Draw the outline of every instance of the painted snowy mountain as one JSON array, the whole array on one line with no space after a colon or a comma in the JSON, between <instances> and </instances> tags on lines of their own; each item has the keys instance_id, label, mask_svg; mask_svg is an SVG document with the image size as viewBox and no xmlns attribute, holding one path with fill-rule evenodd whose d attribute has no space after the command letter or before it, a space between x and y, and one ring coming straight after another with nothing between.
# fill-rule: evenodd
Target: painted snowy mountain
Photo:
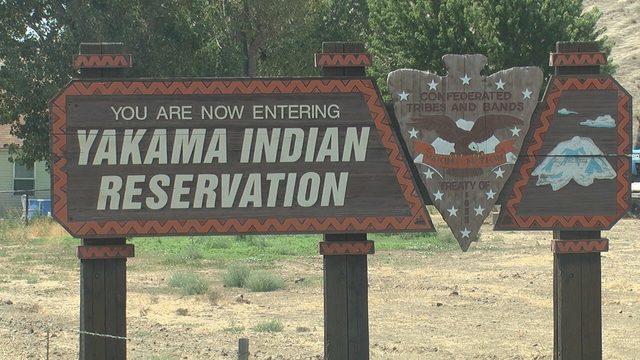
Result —
<instances>
[{"instance_id":1,"label":"painted snowy mountain","mask_svg":"<svg viewBox=\"0 0 640 360\"><path fill-rule=\"evenodd\" d=\"M616 176L616 172L603 155L603 153L594 142L590 138L576 136L569 140L558 143L556 146L533 172L532 175L538 176L536 186L551 185L553 191L557 191L567 185L572 179L581 186L589 186L593 183L595 179L614 179Z\"/></svg>"}]
</instances>

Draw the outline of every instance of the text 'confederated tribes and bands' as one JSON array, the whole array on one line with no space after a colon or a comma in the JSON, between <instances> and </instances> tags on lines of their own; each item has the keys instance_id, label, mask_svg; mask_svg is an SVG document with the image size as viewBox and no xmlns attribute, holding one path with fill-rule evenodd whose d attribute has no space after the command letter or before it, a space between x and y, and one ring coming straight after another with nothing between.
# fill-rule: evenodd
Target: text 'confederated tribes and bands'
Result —
<instances>
[{"instance_id":1,"label":"text 'confederated tribes and bands'","mask_svg":"<svg viewBox=\"0 0 640 360\"><path fill-rule=\"evenodd\" d=\"M79 171L90 171L90 167L105 167L123 165L136 165L139 173L101 175L95 211L126 210L210 209L215 208L336 207L345 206L349 176L349 163L366 161L371 128L367 126L294 126L282 126L283 122L278 121L278 127L244 127L238 137L224 127L211 126L201 127L177 126L163 127L162 120L239 120L248 118L253 120L290 120L341 119L340 107L336 104L297 104L293 105L213 106L164 106L151 110L146 106L110 106L110 117L119 125L114 127L76 129L75 135L78 145L77 163ZM253 164L266 164L267 171L229 172L224 165L234 163L251 170ZM293 172L279 169L278 164L309 164L309 171ZM187 171L187 166L211 164L216 171ZM321 164L345 163L344 168L334 171L324 171ZM124 121L132 127L122 127ZM151 121L150 125L138 121Z\"/></svg>"}]
</instances>

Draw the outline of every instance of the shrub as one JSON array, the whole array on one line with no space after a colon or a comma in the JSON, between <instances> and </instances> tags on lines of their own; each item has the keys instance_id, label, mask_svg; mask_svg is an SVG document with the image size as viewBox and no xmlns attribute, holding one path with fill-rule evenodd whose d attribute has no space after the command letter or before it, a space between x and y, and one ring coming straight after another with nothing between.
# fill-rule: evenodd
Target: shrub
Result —
<instances>
[{"instance_id":1,"label":"shrub","mask_svg":"<svg viewBox=\"0 0 640 360\"><path fill-rule=\"evenodd\" d=\"M241 333L245 330L245 327L241 325L238 325L234 323L223 329L224 332L236 334Z\"/></svg>"},{"instance_id":2,"label":"shrub","mask_svg":"<svg viewBox=\"0 0 640 360\"><path fill-rule=\"evenodd\" d=\"M251 270L247 266L243 265L231 265L223 276L223 282L224 286L229 287L244 287L248 277L249 277Z\"/></svg>"},{"instance_id":3,"label":"shrub","mask_svg":"<svg viewBox=\"0 0 640 360\"><path fill-rule=\"evenodd\" d=\"M188 272L176 272L171 275L169 281L169 285L172 287L181 289L185 295L200 295L205 293L209 289L209 285L207 281L201 276L194 273Z\"/></svg>"},{"instance_id":4,"label":"shrub","mask_svg":"<svg viewBox=\"0 0 640 360\"><path fill-rule=\"evenodd\" d=\"M282 323L278 321L274 320L270 320L268 321L259 323L251 329L257 332L280 332L282 331L284 327Z\"/></svg>"},{"instance_id":5,"label":"shrub","mask_svg":"<svg viewBox=\"0 0 640 360\"><path fill-rule=\"evenodd\" d=\"M207 298L211 305L217 305L219 300L221 299L221 294L218 290L214 289L209 289L207 292Z\"/></svg>"},{"instance_id":6,"label":"shrub","mask_svg":"<svg viewBox=\"0 0 640 360\"><path fill-rule=\"evenodd\" d=\"M266 271L255 271L250 274L246 281L246 287L255 292L265 292L274 291L284 287L284 282L280 276Z\"/></svg>"}]
</instances>

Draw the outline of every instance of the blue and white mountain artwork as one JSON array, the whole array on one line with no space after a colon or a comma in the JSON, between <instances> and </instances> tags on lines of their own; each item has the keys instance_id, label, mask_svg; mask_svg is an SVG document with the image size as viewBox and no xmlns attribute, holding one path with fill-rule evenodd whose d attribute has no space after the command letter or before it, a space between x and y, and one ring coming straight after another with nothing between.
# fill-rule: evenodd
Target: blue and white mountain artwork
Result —
<instances>
[{"instance_id":1,"label":"blue and white mountain artwork","mask_svg":"<svg viewBox=\"0 0 640 360\"><path fill-rule=\"evenodd\" d=\"M558 143L555 147L536 168L531 175L538 176L536 186L551 185L553 191L557 191L567 185L572 179L581 186L590 186L597 179L612 179L616 178L616 172L606 159L603 153L594 142L590 138L576 136L569 140Z\"/></svg>"}]
</instances>

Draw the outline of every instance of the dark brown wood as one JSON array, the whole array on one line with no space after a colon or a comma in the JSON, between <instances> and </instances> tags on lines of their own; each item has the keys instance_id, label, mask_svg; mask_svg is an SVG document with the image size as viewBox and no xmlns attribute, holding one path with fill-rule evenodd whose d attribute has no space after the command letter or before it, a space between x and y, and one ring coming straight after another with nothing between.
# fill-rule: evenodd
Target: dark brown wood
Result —
<instances>
[{"instance_id":1,"label":"dark brown wood","mask_svg":"<svg viewBox=\"0 0 640 360\"><path fill-rule=\"evenodd\" d=\"M133 256L133 245L127 245L125 238L118 238L108 239L98 238L96 239L83 239L82 244L77 250L77 254L80 259L80 344L79 358L83 360L93 360L126 359L126 291L126 256ZM81 44L81 54L100 54L104 53L115 54L122 52L122 44L116 43L107 44ZM120 77L124 74L122 69L107 69L91 68L81 70L81 78L96 78L101 79L113 77Z\"/></svg>"},{"instance_id":2,"label":"dark brown wood","mask_svg":"<svg viewBox=\"0 0 640 360\"><path fill-rule=\"evenodd\" d=\"M601 281L601 260L600 253L569 254L563 253L554 253L554 359L559 360L571 359L590 360L597 360L602 359ZM589 238L597 241L600 237L600 231L557 231L553 233L557 241L569 241Z\"/></svg>"},{"instance_id":3,"label":"dark brown wood","mask_svg":"<svg viewBox=\"0 0 640 360\"><path fill-rule=\"evenodd\" d=\"M249 347L249 339L247 338L241 338L239 339L238 340L238 355L237 359L240 360L249 360L249 354L250 356Z\"/></svg>"},{"instance_id":4,"label":"dark brown wood","mask_svg":"<svg viewBox=\"0 0 640 360\"><path fill-rule=\"evenodd\" d=\"M188 81L74 82L53 101L53 191L56 195L53 216L75 236L149 236L161 234L263 233L395 231L427 231L433 228L417 191L407 163L393 134L377 91L371 79L315 79L206 80L196 79ZM253 109L287 105L296 106L318 106L317 115L279 115L265 120L255 118ZM210 119L202 106L246 107L235 119ZM155 120L162 110L172 106L193 109L188 120L177 118ZM166 160L147 160L147 156L160 140L166 141ZM141 120L136 119L133 110L117 121L112 106L139 106ZM197 153L184 156L185 146L176 146L179 130L186 142L200 143ZM222 189L238 178L238 186L228 205L223 205ZM139 141L133 146L134 154L122 157L125 134L130 138L140 135ZM261 131L273 150L273 159L257 147L256 139ZM223 153L207 159L208 148L225 145ZM253 194L254 187L261 189L259 194L241 205L244 193ZM295 159L284 159L283 155L297 146L300 151ZM179 174L184 179L181 192L174 192ZM302 135L296 135L295 146L286 147L284 142L293 138L295 130ZM213 195L196 194L208 186L213 189ZM314 191L300 191L303 179ZM100 192L115 187L109 196L99 196ZM166 200L158 207L150 206L161 198ZM269 175L282 176L279 181L268 180ZM127 188L129 192L128 208L124 206ZM305 204L299 200L308 196L312 200ZM259 178L254 182L248 179L256 174ZM173 206L173 200L180 202L180 206ZM108 143L115 137L113 148ZM289 193L291 202L284 202ZM274 183L277 191L270 191Z\"/></svg>"},{"instance_id":5,"label":"dark brown wood","mask_svg":"<svg viewBox=\"0 0 640 360\"><path fill-rule=\"evenodd\" d=\"M555 68L556 74L551 78L543 100L535 114L526 142L505 192L495 229L504 230L524 229L601 230L610 229L630 209L629 174L628 154L631 150L631 96L611 76L599 74L599 66L563 66ZM573 55L598 52L597 43L559 43L556 50L560 54L568 52Z\"/></svg>"},{"instance_id":6,"label":"dark brown wood","mask_svg":"<svg viewBox=\"0 0 640 360\"><path fill-rule=\"evenodd\" d=\"M402 69L391 72L387 79L401 133L419 171L421 182L429 196L431 202L441 213L463 250L467 250L471 242L476 240L480 227L490 212L511 173L528 129L531 116L536 107L543 76L541 69L531 67L513 68L487 76L481 73L488 60L481 54L465 55L446 54L443 59L448 70L447 76L416 70Z\"/></svg>"},{"instance_id":7,"label":"dark brown wood","mask_svg":"<svg viewBox=\"0 0 640 360\"><path fill-rule=\"evenodd\" d=\"M324 255L324 341L325 347L324 358L328 360L369 360L368 299L367 254L362 255ZM339 248L344 249L359 243L362 248L368 247L367 234L363 233L354 234L324 234L325 244L344 242L348 246L326 246L335 249ZM323 43L322 49L324 53L364 53L365 49L363 43ZM322 69L323 76L364 76L364 67L326 67ZM374 245L371 241L371 252Z\"/></svg>"},{"instance_id":8,"label":"dark brown wood","mask_svg":"<svg viewBox=\"0 0 640 360\"><path fill-rule=\"evenodd\" d=\"M348 295L347 272L347 259L352 256L341 255L343 256L323 256L324 300L324 358L328 360L333 359L349 359L349 343L351 340L348 335Z\"/></svg>"},{"instance_id":9,"label":"dark brown wood","mask_svg":"<svg viewBox=\"0 0 640 360\"><path fill-rule=\"evenodd\" d=\"M369 359L368 301L367 255L324 255L324 318L325 359L335 359L354 360ZM323 236L326 242L359 241L366 241L366 234L327 234Z\"/></svg>"},{"instance_id":10,"label":"dark brown wood","mask_svg":"<svg viewBox=\"0 0 640 360\"><path fill-rule=\"evenodd\" d=\"M576 359L583 360L602 360L601 271L601 258L599 252L585 253L570 253L554 252L554 259L554 360ZM608 249L608 242L602 238L600 230L580 230L572 231L554 230L554 239L559 242L567 241L575 245L580 241L591 240L595 247L606 243ZM586 51L591 52L599 50L596 43L581 43L575 44L557 43L557 52L577 52ZM583 73L599 73L599 66L582 66ZM569 67L556 67L556 72L562 75L565 71L573 72L575 68ZM568 245L560 247L567 249L572 248Z\"/></svg>"}]
</instances>

